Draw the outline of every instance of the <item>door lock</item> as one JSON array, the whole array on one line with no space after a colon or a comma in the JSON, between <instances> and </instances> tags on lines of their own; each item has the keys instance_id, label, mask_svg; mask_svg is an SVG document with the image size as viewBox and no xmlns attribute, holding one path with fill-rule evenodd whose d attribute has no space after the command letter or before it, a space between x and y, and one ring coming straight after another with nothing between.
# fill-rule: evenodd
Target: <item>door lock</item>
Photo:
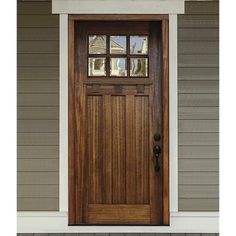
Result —
<instances>
[{"instance_id":1,"label":"door lock","mask_svg":"<svg viewBox=\"0 0 236 236\"><path fill-rule=\"evenodd\" d=\"M160 171L160 167L159 160L161 151L161 147L159 145L155 145L153 148L153 152L155 159L156 157L156 162L155 171L158 172Z\"/></svg>"}]
</instances>

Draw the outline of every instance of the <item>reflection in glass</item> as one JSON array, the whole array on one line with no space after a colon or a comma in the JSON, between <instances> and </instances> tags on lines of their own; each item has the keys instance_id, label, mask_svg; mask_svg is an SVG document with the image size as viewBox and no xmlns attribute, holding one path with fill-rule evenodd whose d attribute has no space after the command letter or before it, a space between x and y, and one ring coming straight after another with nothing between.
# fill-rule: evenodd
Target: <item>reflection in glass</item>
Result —
<instances>
[{"instance_id":1,"label":"reflection in glass","mask_svg":"<svg viewBox=\"0 0 236 236\"><path fill-rule=\"evenodd\" d=\"M147 54L148 52L148 37L146 36L130 36L130 54Z\"/></svg>"},{"instance_id":2,"label":"reflection in glass","mask_svg":"<svg viewBox=\"0 0 236 236\"><path fill-rule=\"evenodd\" d=\"M148 75L148 59L146 58L131 58L130 61L130 76L137 77L147 77Z\"/></svg>"},{"instance_id":3,"label":"reflection in glass","mask_svg":"<svg viewBox=\"0 0 236 236\"><path fill-rule=\"evenodd\" d=\"M90 35L89 38L89 54L105 54L106 52L106 36L104 35Z\"/></svg>"},{"instance_id":4,"label":"reflection in glass","mask_svg":"<svg viewBox=\"0 0 236 236\"><path fill-rule=\"evenodd\" d=\"M127 76L127 67L126 58L111 58L110 61L110 76L119 76L119 77L123 76Z\"/></svg>"},{"instance_id":5,"label":"reflection in glass","mask_svg":"<svg viewBox=\"0 0 236 236\"><path fill-rule=\"evenodd\" d=\"M113 54L125 54L126 52L126 36L110 36L110 53Z\"/></svg>"},{"instance_id":6,"label":"reflection in glass","mask_svg":"<svg viewBox=\"0 0 236 236\"><path fill-rule=\"evenodd\" d=\"M89 64L88 68L89 72L89 76L106 76L105 64L106 60L105 58L89 58Z\"/></svg>"}]
</instances>

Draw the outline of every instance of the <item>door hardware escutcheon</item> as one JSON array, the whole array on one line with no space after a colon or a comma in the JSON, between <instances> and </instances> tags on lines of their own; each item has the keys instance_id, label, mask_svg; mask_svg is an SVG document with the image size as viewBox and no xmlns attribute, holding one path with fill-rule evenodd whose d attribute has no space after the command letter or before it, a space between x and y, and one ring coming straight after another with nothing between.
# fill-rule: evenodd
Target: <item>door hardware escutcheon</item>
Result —
<instances>
[{"instance_id":1,"label":"door hardware escutcheon","mask_svg":"<svg viewBox=\"0 0 236 236\"><path fill-rule=\"evenodd\" d=\"M160 171L160 167L159 160L161 151L161 147L159 145L155 145L153 149L154 156L156 159L155 171L158 172Z\"/></svg>"}]
</instances>

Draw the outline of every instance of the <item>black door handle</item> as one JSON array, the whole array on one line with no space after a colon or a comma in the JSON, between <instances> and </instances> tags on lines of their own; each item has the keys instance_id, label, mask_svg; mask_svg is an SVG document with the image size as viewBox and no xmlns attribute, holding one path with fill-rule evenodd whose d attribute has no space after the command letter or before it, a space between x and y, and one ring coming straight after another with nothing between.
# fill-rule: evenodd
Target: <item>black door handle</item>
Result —
<instances>
[{"instance_id":1,"label":"black door handle","mask_svg":"<svg viewBox=\"0 0 236 236\"><path fill-rule=\"evenodd\" d=\"M155 171L158 172L160 171L159 159L161 151L161 147L159 145L155 145L153 148L154 157L156 158L156 162Z\"/></svg>"},{"instance_id":2,"label":"black door handle","mask_svg":"<svg viewBox=\"0 0 236 236\"><path fill-rule=\"evenodd\" d=\"M156 155L159 155L161 153L161 149L159 145L155 145L153 149L153 153Z\"/></svg>"}]
</instances>

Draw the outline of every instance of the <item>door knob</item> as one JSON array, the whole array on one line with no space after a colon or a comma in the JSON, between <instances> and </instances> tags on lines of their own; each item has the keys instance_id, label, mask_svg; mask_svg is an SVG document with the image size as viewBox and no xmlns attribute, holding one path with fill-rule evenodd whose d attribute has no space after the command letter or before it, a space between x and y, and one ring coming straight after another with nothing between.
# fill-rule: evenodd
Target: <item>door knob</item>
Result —
<instances>
[{"instance_id":1,"label":"door knob","mask_svg":"<svg viewBox=\"0 0 236 236\"><path fill-rule=\"evenodd\" d=\"M157 142L161 140L161 135L159 133L155 133L157 134L154 134L154 140Z\"/></svg>"}]
</instances>

